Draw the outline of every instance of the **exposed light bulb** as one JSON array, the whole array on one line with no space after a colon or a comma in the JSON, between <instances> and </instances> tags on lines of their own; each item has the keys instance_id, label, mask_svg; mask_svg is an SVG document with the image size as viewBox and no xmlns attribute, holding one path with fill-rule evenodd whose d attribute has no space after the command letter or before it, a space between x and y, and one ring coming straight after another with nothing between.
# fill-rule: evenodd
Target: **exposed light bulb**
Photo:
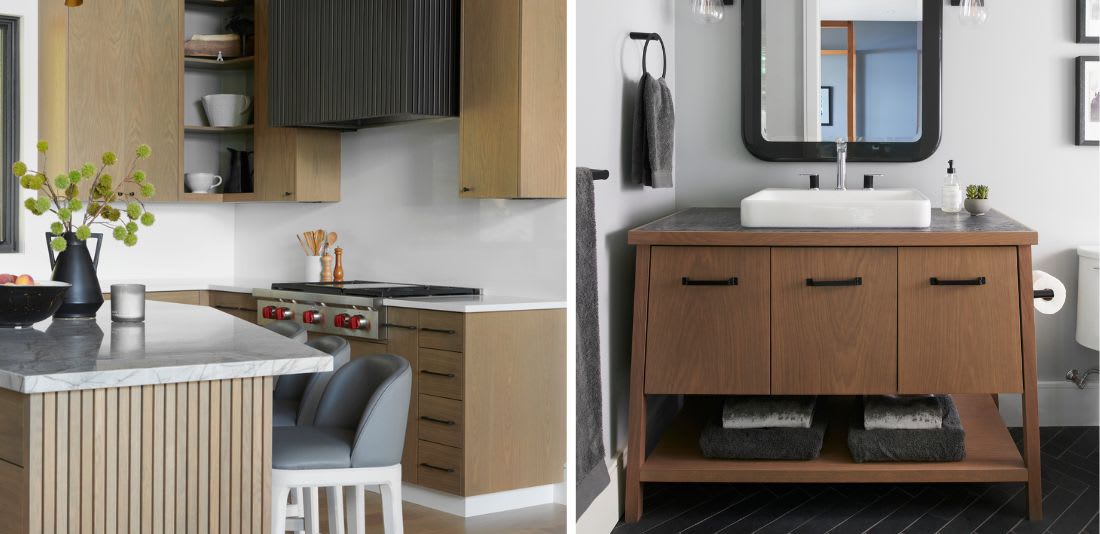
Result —
<instances>
[{"instance_id":1,"label":"exposed light bulb","mask_svg":"<svg viewBox=\"0 0 1100 534\"><path fill-rule=\"evenodd\" d=\"M704 24L711 24L720 22L724 16L724 8L722 0L691 0L691 12L695 21Z\"/></svg>"},{"instance_id":2,"label":"exposed light bulb","mask_svg":"<svg viewBox=\"0 0 1100 534\"><path fill-rule=\"evenodd\" d=\"M962 0L959 9L959 18L962 24L972 26L984 23L988 19L987 11L984 4L984 0Z\"/></svg>"}]
</instances>

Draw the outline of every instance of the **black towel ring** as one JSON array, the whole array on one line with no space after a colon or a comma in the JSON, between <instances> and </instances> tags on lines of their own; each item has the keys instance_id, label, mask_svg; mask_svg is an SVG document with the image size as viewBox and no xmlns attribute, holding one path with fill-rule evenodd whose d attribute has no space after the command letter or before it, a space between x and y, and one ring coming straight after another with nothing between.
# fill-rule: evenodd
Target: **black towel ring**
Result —
<instances>
[{"instance_id":1,"label":"black towel ring","mask_svg":"<svg viewBox=\"0 0 1100 534\"><path fill-rule=\"evenodd\" d=\"M662 50L662 69L661 78L664 78L667 72L667 55L665 45L661 36L657 33L634 32L630 32L629 37L635 40L645 40L642 59L643 73L648 73L647 66L647 53L650 42L655 39L660 43Z\"/></svg>"}]
</instances>

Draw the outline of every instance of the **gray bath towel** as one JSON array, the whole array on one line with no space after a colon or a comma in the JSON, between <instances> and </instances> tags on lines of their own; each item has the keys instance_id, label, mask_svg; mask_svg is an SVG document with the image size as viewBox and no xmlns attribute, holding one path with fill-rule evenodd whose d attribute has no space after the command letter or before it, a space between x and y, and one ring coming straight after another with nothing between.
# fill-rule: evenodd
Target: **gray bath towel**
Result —
<instances>
[{"instance_id":1,"label":"gray bath towel","mask_svg":"<svg viewBox=\"0 0 1100 534\"><path fill-rule=\"evenodd\" d=\"M598 290L593 176L589 168L578 168L576 175L576 357L576 487L577 518L581 515L609 483L609 474L606 468L602 426L602 391L599 325Z\"/></svg>"},{"instance_id":2,"label":"gray bath towel","mask_svg":"<svg viewBox=\"0 0 1100 534\"><path fill-rule=\"evenodd\" d=\"M644 73L640 80L633 127L631 174L634 182L657 188L667 188L673 186L672 172L673 168L674 132L675 121L672 95L664 78L657 79L648 73Z\"/></svg>"},{"instance_id":3,"label":"gray bath towel","mask_svg":"<svg viewBox=\"0 0 1100 534\"><path fill-rule=\"evenodd\" d=\"M706 425L699 438L700 450L706 458L739 459L810 460L819 456L827 426L827 418L822 414L823 410L815 410L812 425L808 428L771 428L749 429L722 429L720 414L716 414Z\"/></svg>"},{"instance_id":4,"label":"gray bath towel","mask_svg":"<svg viewBox=\"0 0 1100 534\"><path fill-rule=\"evenodd\" d=\"M723 407L722 427L728 429L777 428L810 428L816 405L816 396L732 396L726 398Z\"/></svg>"},{"instance_id":5,"label":"gray bath towel","mask_svg":"<svg viewBox=\"0 0 1100 534\"><path fill-rule=\"evenodd\" d=\"M877 395L864 397L864 426L867 430L888 429L939 429L942 425L942 409L941 404L934 395Z\"/></svg>"},{"instance_id":6,"label":"gray bath towel","mask_svg":"<svg viewBox=\"0 0 1100 534\"><path fill-rule=\"evenodd\" d=\"M851 455L855 462L937 462L960 461L965 459L965 433L957 410L951 397L947 395L935 396L943 422L942 427L937 429L890 429L870 430L863 428L863 417L858 412L854 413L848 433L848 443Z\"/></svg>"}]
</instances>

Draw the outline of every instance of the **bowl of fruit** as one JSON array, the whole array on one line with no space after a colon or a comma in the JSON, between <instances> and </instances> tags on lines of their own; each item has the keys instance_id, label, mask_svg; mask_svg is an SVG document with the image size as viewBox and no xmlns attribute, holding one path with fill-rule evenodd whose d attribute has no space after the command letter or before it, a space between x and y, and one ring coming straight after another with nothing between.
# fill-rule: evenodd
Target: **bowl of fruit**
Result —
<instances>
[{"instance_id":1,"label":"bowl of fruit","mask_svg":"<svg viewBox=\"0 0 1100 534\"><path fill-rule=\"evenodd\" d=\"M20 275L0 274L0 328L21 328L28 327L53 315L62 304L64 295L71 285L65 282L45 281L36 282L31 275L24 274Z\"/></svg>"}]
</instances>

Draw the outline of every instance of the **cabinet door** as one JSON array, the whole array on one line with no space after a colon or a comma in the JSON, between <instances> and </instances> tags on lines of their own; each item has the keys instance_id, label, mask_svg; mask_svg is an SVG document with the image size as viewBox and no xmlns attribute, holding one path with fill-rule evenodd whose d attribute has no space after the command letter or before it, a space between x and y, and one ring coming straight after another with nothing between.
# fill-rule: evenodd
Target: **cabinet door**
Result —
<instances>
[{"instance_id":1,"label":"cabinet door","mask_svg":"<svg viewBox=\"0 0 1100 534\"><path fill-rule=\"evenodd\" d=\"M967 393L1022 392L1021 333L1016 249L1012 247L943 247L939 248L901 248L899 254L899 390L903 393Z\"/></svg>"},{"instance_id":2,"label":"cabinet door","mask_svg":"<svg viewBox=\"0 0 1100 534\"><path fill-rule=\"evenodd\" d=\"M776 248L772 249L772 330L771 390L773 394L835 394L890 393L897 390L897 251L893 248Z\"/></svg>"},{"instance_id":3,"label":"cabinet door","mask_svg":"<svg viewBox=\"0 0 1100 534\"><path fill-rule=\"evenodd\" d=\"M769 394L769 249L754 247L676 247L656 246L652 251L645 379L645 393L716 394Z\"/></svg>"},{"instance_id":4,"label":"cabinet door","mask_svg":"<svg viewBox=\"0 0 1100 534\"><path fill-rule=\"evenodd\" d=\"M418 321L418 309L388 308L386 322L391 326L387 327L386 334L388 338L388 351L404 358L410 362L413 375L405 442L402 460L402 477L405 482L417 483L417 463L418 405L418 384L417 377L419 373L418 348L418 336L416 328Z\"/></svg>"}]
</instances>

